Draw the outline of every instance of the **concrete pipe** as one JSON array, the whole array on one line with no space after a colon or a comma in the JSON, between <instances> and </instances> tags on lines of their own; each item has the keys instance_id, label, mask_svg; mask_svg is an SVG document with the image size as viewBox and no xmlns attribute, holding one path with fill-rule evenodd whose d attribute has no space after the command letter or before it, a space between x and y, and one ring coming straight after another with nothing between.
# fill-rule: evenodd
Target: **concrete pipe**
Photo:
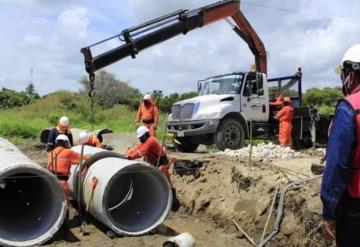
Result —
<instances>
[{"instance_id":1,"label":"concrete pipe","mask_svg":"<svg viewBox=\"0 0 360 247\"><path fill-rule=\"evenodd\" d=\"M30 160L16 147L6 139L0 138L0 205L0 246L31 246L43 243L52 238L59 229L63 223L66 211L66 203L63 191L56 177L48 171Z\"/></svg>"},{"instance_id":2,"label":"concrete pipe","mask_svg":"<svg viewBox=\"0 0 360 247\"><path fill-rule=\"evenodd\" d=\"M82 194L82 202L84 207L89 206L89 211L94 217L119 235L138 235L143 234L153 229L164 221L170 211L172 203L172 195L171 188L168 182L161 172L154 167L145 165L136 161L131 161L123 158L118 154L93 147L85 146L84 151L85 154L92 154L91 158L85 162L89 168L84 176ZM70 189L74 199L77 199L76 183L77 179L77 172L75 169L69 179ZM97 178L98 183L92 195L92 184L93 178ZM81 146L72 147L72 149L80 152Z\"/></svg>"}]
</instances>

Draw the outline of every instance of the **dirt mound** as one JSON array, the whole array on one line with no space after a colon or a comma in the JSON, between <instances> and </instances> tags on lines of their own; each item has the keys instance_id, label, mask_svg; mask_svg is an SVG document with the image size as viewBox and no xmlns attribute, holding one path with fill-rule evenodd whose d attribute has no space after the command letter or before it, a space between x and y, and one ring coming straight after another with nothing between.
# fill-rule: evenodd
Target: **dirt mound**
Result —
<instances>
[{"instance_id":1,"label":"dirt mound","mask_svg":"<svg viewBox=\"0 0 360 247\"><path fill-rule=\"evenodd\" d=\"M192 155L192 159L201 159L205 164L201 169L200 177L196 180L193 176L174 177L176 187L181 201L191 215L208 215L217 225L228 232L237 233L239 238L244 239L244 235L238 232L233 223L232 218L259 244L276 186L279 185L279 192L291 181L311 177L311 164L317 161L321 156L309 158L274 160L272 165L257 163L247 167L247 161L240 158L221 155ZM321 179L317 178L299 188L289 190L285 195L283 217L279 233L271 240L271 246L329 246L332 244L325 241L321 233L321 213L322 209L319 194L320 183ZM267 232L271 232L275 223L276 211L274 209ZM279 193L275 209L279 206Z\"/></svg>"}]
</instances>

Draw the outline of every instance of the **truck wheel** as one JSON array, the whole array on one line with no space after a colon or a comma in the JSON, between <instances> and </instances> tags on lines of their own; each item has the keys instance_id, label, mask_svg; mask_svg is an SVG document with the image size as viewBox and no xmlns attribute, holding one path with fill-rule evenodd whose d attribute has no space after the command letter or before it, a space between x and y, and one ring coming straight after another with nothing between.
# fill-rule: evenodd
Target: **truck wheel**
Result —
<instances>
[{"instance_id":1,"label":"truck wheel","mask_svg":"<svg viewBox=\"0 0 360 247\"><path fill-rule=\"evenodd\" d=\"M244 132L244 130L240 122L235 119L231 118L222 121L217 131L214 136L214 142L218 149L222 150L222 151L228 148L229 149L238 149L244 146L245 137Z\"/></svg>"},{"instance_id":2,"label":"truck wheel","mask_svg":"<svg viewBox=\"0 0 360 247\"><path fill-rule=\"evenodd\" d=\"M175 148L178 152L182 152L189 153L193 152L198 148L199 144L193 143L188 139L187 138L183 138L177 137L175 141L174 139L173 142Z\"/></svg>"}]
</instances>

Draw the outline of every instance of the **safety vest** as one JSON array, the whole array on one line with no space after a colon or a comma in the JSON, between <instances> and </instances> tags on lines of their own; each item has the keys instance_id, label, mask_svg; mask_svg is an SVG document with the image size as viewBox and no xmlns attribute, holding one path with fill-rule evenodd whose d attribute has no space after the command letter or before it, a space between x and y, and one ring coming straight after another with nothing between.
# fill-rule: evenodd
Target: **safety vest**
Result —
<instances>
[{"instance_id":1,"label":"safety vest","mask_svg":"<svg viewBox=\"0 0 360 247\"><path fill-rule=\"evenodd\" d=\"M154 123L156 117L156 106L157 105L153 104L147 108L144 103L142 103L139 109L139 113L141 120L145 122L146 123Z\"/></svg>"},{"instance_id":2,"label":"safety vest","mask_svg":"<svg viewBox=\"0 0 360 247\"><path fill-rule=\"evenodd\" d=\"M352 197L356 198L360 198L360 91L345 97L345 101L346 101L351 105L353 109L355 114L356 124L356 140L352 161L352 165L354 169L354 171L351 182L348 186L348 192Z\"/></svg>"},{"instance_id":3,"label":"safety vest","mask_svg":"<svg viewBox=\"0 0 360 247\"><path fill-rule=\"evenodd\" d=\"M80 154L68 148L60 147L56 147L55 149L51 151L48 155L48 165L47 167L50 171L58 173L62 175L69 176L70 174L70 169L72 164L77 164L80 160Z\"/></svg>"}]
</instances>

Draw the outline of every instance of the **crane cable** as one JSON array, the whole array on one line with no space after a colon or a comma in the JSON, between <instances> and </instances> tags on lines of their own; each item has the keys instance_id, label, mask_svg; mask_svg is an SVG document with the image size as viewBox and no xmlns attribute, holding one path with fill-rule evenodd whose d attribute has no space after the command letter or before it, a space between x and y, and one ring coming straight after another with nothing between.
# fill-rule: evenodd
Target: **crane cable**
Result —
<instances>
[{"instance_id":1,"label":"crane cable","mask_svg":"<svg viewBox=\"0 0 360 247\"><path fill-rule=\"evenodd\" d=\"M95 73L91 72L93 73L89 73L89 87L88 96L90 100L90 106L91 120L90 118L91 126L91 130L93 133L94 129L95 120L94 117L94 106L95 88Z\"/></svg>"}]
</instances>

